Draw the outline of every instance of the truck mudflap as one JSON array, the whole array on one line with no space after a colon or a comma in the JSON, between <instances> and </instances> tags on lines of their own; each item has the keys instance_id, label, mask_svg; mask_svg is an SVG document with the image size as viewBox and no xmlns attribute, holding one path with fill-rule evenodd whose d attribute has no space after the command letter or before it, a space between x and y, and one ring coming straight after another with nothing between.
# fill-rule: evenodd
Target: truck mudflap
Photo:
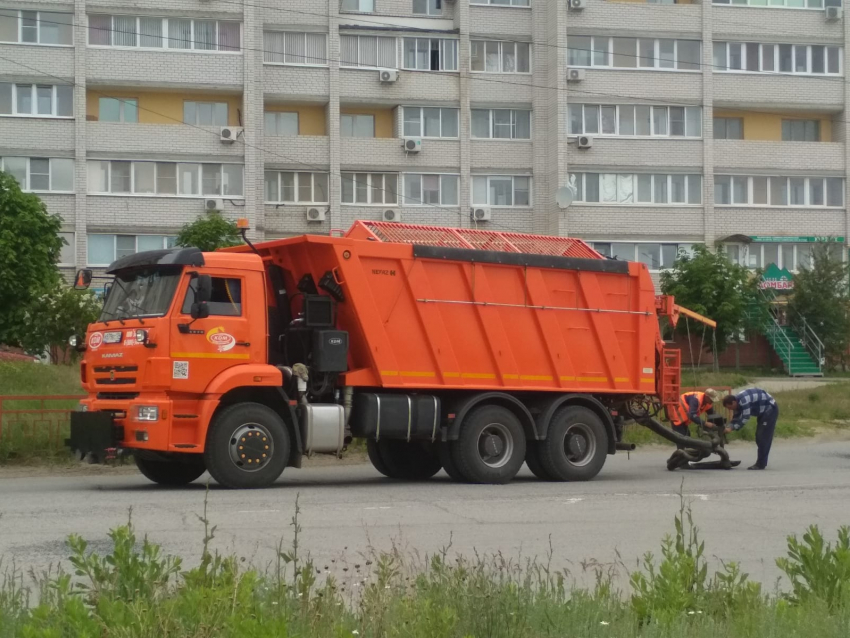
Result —
<instances>
[{"instance_id":1,"label":"truck mudflap","mask_svg":"<svg viewBox=\"0 0 850 638\"><path fill-rule=\"evenodd\" d=\"M113 415L108 412L93 411L95 412L72 412L70 422L70 438L65 440L65 444L76 454L79 459L86 459L90 463L104 463L117 457L117 443L123 439L123 427L115 425Z\"/></svg>"}]
</instances>

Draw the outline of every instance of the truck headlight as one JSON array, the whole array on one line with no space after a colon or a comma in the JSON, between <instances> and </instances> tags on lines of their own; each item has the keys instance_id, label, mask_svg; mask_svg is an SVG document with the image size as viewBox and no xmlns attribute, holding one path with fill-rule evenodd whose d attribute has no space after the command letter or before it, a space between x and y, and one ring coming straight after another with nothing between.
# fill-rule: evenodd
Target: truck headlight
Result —
<instances>
[{"instance_id":1,"label":"truck headlight","mask_svg":"<svg viewBox=\"0 0 850 638\"><path fill-rule=\"evenodd\" d=\"M157 421L159 417L159 411L157 406L136 406L136 421Z\"/></svg>"},{"instance_id":2,"label":"truck headlight","mask_svg":"<svg viewBox=\"0 0 850 638\"><path fill-rule=\"evenodd\" d=\"M78 344L79 340L77 336L78 335L72 335L68 340L68 345L71 347L76 348Z\"/></svg>"},{"instance_id":3,"label":"truck headlight","mask_svg":"<svg viewBox=\"0 0 850 638\"><path fill-rule=\"evenodd\" d=\"M135 339L137 343L144 344L147 342L147 331L143 329L137 329L135 332Z\"/></svg>"}]
</instances>

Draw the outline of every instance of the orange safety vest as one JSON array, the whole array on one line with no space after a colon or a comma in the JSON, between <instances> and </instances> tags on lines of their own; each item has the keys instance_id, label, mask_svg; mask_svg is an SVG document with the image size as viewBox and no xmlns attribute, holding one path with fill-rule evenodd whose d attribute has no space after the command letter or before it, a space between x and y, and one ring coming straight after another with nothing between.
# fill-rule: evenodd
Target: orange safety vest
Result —
<instances>
[{"instance_id":1,"label":"orange safety vest","mask_svg":"<svg viewBox=\"0 0 850 638\"><path fill-rule=\"evenodd\" d=\"M681 395L678 406L677 404L670 415L670 421L675 425L682 425L689 422L688 414L689 408L687 401L687 397L694 396L698 399L699 405L699 414L703 414L709 411L712 406L708 405L705 400L706 396L704 392L689 392Z\"/></svg>"}]
</instances>

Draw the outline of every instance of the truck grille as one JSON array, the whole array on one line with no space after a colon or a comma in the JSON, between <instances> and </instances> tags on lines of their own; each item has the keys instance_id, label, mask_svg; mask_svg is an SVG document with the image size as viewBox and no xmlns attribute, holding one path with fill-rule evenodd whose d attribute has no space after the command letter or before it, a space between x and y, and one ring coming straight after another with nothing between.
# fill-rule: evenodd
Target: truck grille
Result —
<instances>
[{"instance_id":1,"label":"truck grille","mask_svg":"<svg viewBox=\"0 0 850 638\"><path fill-rule=\"evenodd\" d=\"M136 382L136 377L116 376L118 374L124 374L138 372L138 366L134 365L114 365L112 366L97 366L93 369L95 374L107 374L110 376L102 377L95 377L95 383L98 385L134 385Z\"/></svg>"},{"instance_id":2,"label":"truck grille","mask_svg":"<svg viewBox=\"0 0 850 638\"><path fill-rule=\"evenodd\" d=\"M94 373L105 373L114 372L118 373L135 372L138 370L138 366L132 365L126 366L100 366L94 367Z\"/></svg>"},{"instance_id":3,"label":"truck grille","mask_svg":"<svg viewBox=\"0 0 850 638\"><path fill-rule=\"evenodd\" d=\"M137 398L140 394L137 392L99 392L97 395L97 399L102 400L131 400Z\"/></svg>"}]
</instances>

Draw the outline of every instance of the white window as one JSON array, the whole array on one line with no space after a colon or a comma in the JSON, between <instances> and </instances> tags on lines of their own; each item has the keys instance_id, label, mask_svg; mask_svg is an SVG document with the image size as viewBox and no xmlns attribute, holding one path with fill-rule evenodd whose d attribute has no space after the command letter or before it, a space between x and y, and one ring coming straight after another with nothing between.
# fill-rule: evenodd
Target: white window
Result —
<instances>
[{"instance_id":1,"label":"white window","mask_svg":"<svg viewBox=\"0 0 850 638\"><path fill-rule=\"evenodd\" d=\"M471 40L471 71L476 72L499 73L531 73L530 50L530 44L523 42L507 42L491 40Z\"/></svg>"},{"instance_id":2,"label":"white window","mask_svg":"<svg viewBox=\"0 0 850 638\"><path fill-rule=\"evenodd\" d=\"M574 201L595 204L599 203L609 205L645 205L649 204L686 205L697 205L702 203L702 176L697 174L647 174L575 173L578 191Z\"/></svg>"},{"instance_id":3,"label":"white window","mask_svg":"<svg viewBox=\"0 0 850 638\"><path fill-rule=\"evenodd\" d=\"M613 105L579 104L569 104L569 134L574 135L630 136L675 137L702 137L702 112L701 107L630 105Z\"/></svg>"},{"instance_id":4,"label":"white window","mask_svg":"<svg viewBox=\"0 0 850 638\"><path fill-rule=\"evenodd\" d=\"M415 174L409 173L404 175L404 183L403 204L407 206L434 205L457 206L459 202L459 176L451 174Z\"/></svg>"},{"instance_id":5,"label":"white window","mask_svg":"<svg viewBox=\"0 0 850 638\"><path fill-rule=\"evenodd\" d=\"M442 15L442 0L412 0L412 13L416 15L425 15L438 16Z\"/></svg>"},{"instance_id":6,"label":"white window","mask_svg":"<svg viewBox=\"0 0 850 638\"><path fill-rule=\"evenodd\" d=\"M396 39L391 37L369 36L340 35L340 66L345 67L388 68L395 69L397 66Z\"/></svg>"},{"instance_id":7,"label":"white window","mask_svg":"<svg viewBox=\"0 0 850 638\"><path fill-rule=\"evenodd\" d=\"M472 175L472 205L476 205L499 207L526 207L531 205L531 177L525 176L484 176Z\"/></svg>"},{"instance_id":8,"label":"white window","mask_svg":"<svg viewBox=\"0 0 850 638\"><path fill-rule=\"evenodd\" d=\"M458 71L458 40L452 39L430 38L403 38L403 67L407 69L431 71Z\"/></svg>"},{"instance_id":9,"label":"white window","mask_svg":"<svg viewBox=\"0 0 850 638\"><path fill-rule=\"evenodd\" d=\"M398 200L398 173L364 173L342 172L341 177L341 200L343 204L383 205L396 204Z\"/></svg>"},{"instance_id":10,"label":"white window","mask_svg":"<svg viewBox=\"0 0 850 638\"><path fill-rule=\"evenodd\" d=\"M375 0L341 0L340 10L346 12L371 13L375 11L374 4Z\"/></svg>"},{"instance_id":11,"label":"white window","mask_svg":"<svg viewBox=\"0 0 850 638\"><path fill-rule=\"evenodd\" d=\"M346 137L375 138L375 119L374 115L364 114L340 114L340 136Z\"/></svg>"},{"instance_id":12,"label":"white window","mask_svg":"<svg viewBox=\"0 0 850 638\"><path fill-rule=\"evenodd\" d=\"M471 133L473 138L488 139L520 139L527 140L531 139L531 110L505 109L472 109L471 115L472 121Z\"/></svg>"},{"instance_id":13,"label":"white window","mask_svg":"<svg viewBox=\"0 0 850 638\"><path fill-rule=\"evenodd\" d=\"M215 196L231 198L242 198L244 194L243 187L243 166L239 164L192 163L116 160L91 160L87 163L88 175L88 193L93 194L110 194L160 196L182 196L186 197Z\"/></svg>"},{"instance_id":14,"label":"white window","mask_svg":"<svg viewBox=\"0 0 850 638\"><path fill-rule=\"evenodd\" d=\"M67 158L6 157L0 157L0 170L10 174L17 180L22 190L30 192L51 192L74 193L74 160Z\"/></svg>"},{"instance_id":15,"label":"white window","mask_svg":"<svg viewBox=\"0 0 850 638\"><path fill-rule=\"evenodd\" d=\"M699 71L701 66L701 42L694 40L688 40L583 36L576 35L568 37L568 65L576 67L606 67L610 68Z\"/></svg>"},{"instance_id":16,"label":"white window","mask_svg":"<svg viewBox=\"0 0 850 638\"><path fill-rule=\"evenodd\" d=\"M628 242L592 241L591 245L596 251L606 257L643 263L651 270L662 270L672 267L678 258L693 255L693 243Z\"/></svg>"},{"instance_id":17,"label":"white window","mask_svg":"<svg viewBox=\"0 0 850 638\"><path fill-rule=\"evenodd\" d=\"M326 204L329 200L328 193L329 173L294 172L284 171L266 171L264 178L265 202L270 203Z\"/></svg>"},{"instance_id":18,"label":"white window","mask_svg":"<svg viewBox=\"0 0 850 638\"><path fill-rule=\"evenodd\" d=\"M159 250L172 248L175 244L176 237L161 235L126 235L104 234L89 234L87 238L87 266L107 266L117 259L140 252L151 250Z\"/></svg>"},{"instance_id":19,"label":"white window","mask_svg":"<svg viewBox=\"0 0 850 638\"><path fill-rule=\"evenodd\" d=\"M305 65L312 66L327 66L327 35L323 33L286 32L266 31L264 35L264 62L271 64Z\"/></svg>"},{"instance_id":20,"label":"white window","mask_svg":"<svg viewBox=\"0 0 850 638\"><path fill-rule=\"evenodd\" d=\"M264 131L266 135L281 136L297 136L299 133L299 114L296 112L267 112L264 113Z\"/></svg>"},{"instance_id":21,"label":"white window","mask_svg":"<svg viewBox=\"0 0 850 638\"><path fill-rule=\"evenodd\" d=\"M60 232L59 235L63 242L60 252L59 259L56 265L63 266L74 266L76 261L76 255L75 232Z\"/></svg>"},{"instance_id":22,"label":"white window","mask_svg":"<svg viewBox=\"0 0 850 638\"><path fill-rule=\"evenodd\" d=\"M823 10L825 6L841 6L841 0L739 0L712 0L713 4L748 6L764 8L782 8L809 9Z\"/></svg>"},{"instance_id":23,"label":"white window","mask_svg":"<svg viewBox=\"0 0 850 638\"><path fill-rule=\"evenodd\" d=\"M715 72L738 72L795 74L804 75L843 75L843 48L839 46L791 44L742 43L740 42L715 42L713 52L713 64Z\"/></svg>"},{"instance_id":24,"label":"white window","mask_svg":"<svg viewBox=\"0 0 850 638\"><path fill-rule=\"evenodd\" d=\"M97 46L131 48L144 48L228 52L241 52L241 23L237 22L180 18L138 17L123 15L114 15L93 14L88 16L89 35L88 42L90 46Z\"/></svg>"},{"instance_id":25,"label":"white window","mask_svg":"<svg viewBox=\"0 0 850 638\"><path fill-rule=\"evenodd\" d=\"M820 130L820 120L794 120L782 119L782 141L802 141L817 142L821 141Z\"/></svg>"},{"instance_id":26,"label":"white window","mask_svg":"<svg viewBox=\"0 0 850 638\"><path fill-rule=\"evenodd\" d=\"M73 45L73 14L40 11L22 10L0 8L0 42L21 43L47 45Z\"/></svg>"},{"instance_id":27,"label":"white window","mask_svg":"<svg viewBox=\"0 0 850 638\"><path fill-rule=\"evenodd\" d=\"M134 98L125 98L99 97L98 121L103 122L115 122L138 123L138 99Z\"/></svg>"},{"instance_id":28,"label":"white window","mask_svg":"<svg viewBox=\"0 0 850 638\"><path fill-rule=\"evenodd\" d=\"M0 86L0 115L10 115L36 117L73 117L73 86L65 85L17 84L2 82Z\"/></svg>"},{"instance_id":29,"label":"white window","mask_svg":"<svg viewBox=\"0 0 850 638\"><path fill-rule=\"evenodd\" d=\"M470 0L471 5L503 6L520 7L530 7L531 0Z\"/></svg>"},{"instance_id":30,"label":"white window","mask_svg":"<svg viewBox=\"0 0 850 638\"><path fill-rule=\"evenodd\" d=\"M840 177L795 177L773 176L715 175L715 206L759 206L782 207L788 206L809 208L828 207L844 207L844 179Z\"/></svg>"},{"instance_id":31,"label":"white window","mask_svg":"<svg viewBox=\"0 0 850 638\"><path fill-rule=\"evenodd\" d=\"M184 101L184 112L183 123L187 124L201 126L227 126L228 122L228 105L224 102L206 102Z\"/></svg>"},{"instance_id":32,"label":"white window","mask_svg":"<svg viewBox=\"0 0 850 638\"><path fill-rule=\"evenodd\" d=\"M459 109L453 108L423 107L411 107L405 106L403 112L404 119L403 128L403 137L452 138L459 138Z\"/></svg>"}]
</instances>

